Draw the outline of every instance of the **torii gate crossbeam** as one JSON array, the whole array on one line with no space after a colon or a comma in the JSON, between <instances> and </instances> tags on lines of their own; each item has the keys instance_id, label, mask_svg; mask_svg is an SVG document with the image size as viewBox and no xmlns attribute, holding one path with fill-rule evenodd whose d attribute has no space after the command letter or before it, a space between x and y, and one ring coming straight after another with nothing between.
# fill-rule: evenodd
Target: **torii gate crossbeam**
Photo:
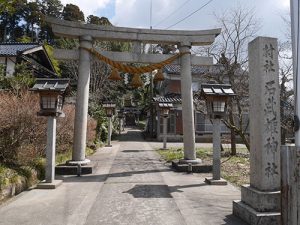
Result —
<instances>
[{"instance_id":1,"label":"torii gate crossbeam","mask_svg":"<svg viewBox=\"0 0 300 225\"><path fill-rule=\"evenodd\" d=\"M190 53L191 46L211 45L214 41L216 36L220 34L221 29L186 31L188 30L167 30L145 29L128 28L109 26L101 26L61 20L47 17L46 21L51 24L53 33L58 36L78 38L80 42L80 47L90 48L92 48L92 40L123 41L145 43L154 43L177 44L180 52L184 53L186 52ZM79 66L75 116L74 135L74 145L71 163L76 164L82 164L90 162L85 157L88 103L90 74L90 53L84 49L80 48L79 52L64 52L66 58L75 58L79 56ZM183 126L184 158L181 162L188 163L196 163L201 162L196 158L195 145L195 131L192 87L191 64L195 64L212 65L212 59L208 57L191 57L191 54L184 54L177 62L181 67L181 83ZM119 61L134 60L138 60L135 62L155 61L164 56L154 56L156 55L147 56L139 54L135 56L137 58L130 58L127 53L117 53L109 52L111 56L119 57Z\"/></svg>"}]
</instances>

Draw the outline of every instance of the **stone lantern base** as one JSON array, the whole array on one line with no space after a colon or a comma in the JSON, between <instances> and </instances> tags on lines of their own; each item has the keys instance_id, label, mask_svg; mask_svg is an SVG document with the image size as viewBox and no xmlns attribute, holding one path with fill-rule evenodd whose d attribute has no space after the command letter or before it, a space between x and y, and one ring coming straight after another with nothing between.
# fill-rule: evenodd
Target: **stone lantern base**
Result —
<instances>
[{"instance_id":1,"label":"stone lantern base","mask_svg":"<svg viewBox=\"0 0 300 225\"><path fill-rule=\"evenodd\" d=\"M190 168L191 166L192 171L189 171L189 165L188 163L184 163L181 161L177 160L173 160L172 162L172 166L176 171L181 172L186 172L203 173L210 173L212 170L212 165L205 165L201 163L197 163L193 164L191 162Z\"/></svg>"},{"instance_id":2,"label":"stone lantern base","mask_svg":"<svg viewBox=\"0 0 300 225\"><path fill-rule=\"evenodd\" d=\"M53 182L49 183L48 183L44 181L43 181L36 185L38 186L35 188L40 189L55 189L62 184L63 181L61 180L53 180Z\"/></svg>"}]
</instances>

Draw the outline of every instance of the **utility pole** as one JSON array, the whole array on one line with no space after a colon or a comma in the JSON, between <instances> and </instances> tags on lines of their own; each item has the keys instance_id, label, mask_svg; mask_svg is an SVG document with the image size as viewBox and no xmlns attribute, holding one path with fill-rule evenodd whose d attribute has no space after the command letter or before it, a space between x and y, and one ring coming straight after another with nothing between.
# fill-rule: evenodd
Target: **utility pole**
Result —
<instances>
[{"instance_id":1,"label":"utility pole","mask_svg":"<svg viewBox=\"0 0 300 225\"><path fill-rule=\"evenodd\" d=\"M300 103L300 99L298 95L298 91L300 90L300 84L298 80L300 74L300 70L299 66L300 62L300 58L299 55L300 51L299 47L300 43L300 39L299 35L300 27L299 22L300 24L299 7L299 0L292 0L290 1L291 21L292 42L293 64L293 75L294 85L295 117L295 143L296 147L300 147L300 136L299 125Z\"/></svg>"}]
</instances>

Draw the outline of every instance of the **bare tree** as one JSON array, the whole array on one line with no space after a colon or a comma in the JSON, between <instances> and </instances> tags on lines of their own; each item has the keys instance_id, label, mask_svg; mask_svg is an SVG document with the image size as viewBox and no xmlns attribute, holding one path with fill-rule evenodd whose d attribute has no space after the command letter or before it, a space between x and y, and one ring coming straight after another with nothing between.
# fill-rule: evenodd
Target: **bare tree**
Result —
<instances>
[{"instance_id":1,"label":"bare tree","mask_svg":"<svg viewBox=\"0 0 300 225\"><path fill-rule=\"evenodd\" d=\"M229 105L229 113L228 117L223 119L224 124L231 130L231 154L236 156L236 134L239 135L249 151L250 149L250 145L248 135L248 127L249 123L248 112L249 105L248 104L249 95L248 90L248 44L255 36L260 27L258 21L255 17L254 9L246 9L239 6L228 11L226 11L221 15L214 14L222 30L221 34L217 38L215 43L205 50L205 54L213 57L219 64L223 65L223 69L218 76L214 75L207 75L207 79L212 80L218 83L230 83L236 95L233 99L229 100L228 107Z\"/></svg>"},{"instance_id":2,"label":"bare tree","mask_svg":"<svg viewBox=\"0 0 300 225\"><path fill-rule=\"evenodd\" d=\"M280 79L280 102L281 130L281 144L285 144L287 139L288 135L293 136L294 108L294 102L293 79L293 75L292 54L291 31L291 27L290 16L288 12L285 16L281 16L286 26L286 30L285 33L286 41L279 43L279 63L280 75L279 73Z\"/></svg>"}]
</instances>

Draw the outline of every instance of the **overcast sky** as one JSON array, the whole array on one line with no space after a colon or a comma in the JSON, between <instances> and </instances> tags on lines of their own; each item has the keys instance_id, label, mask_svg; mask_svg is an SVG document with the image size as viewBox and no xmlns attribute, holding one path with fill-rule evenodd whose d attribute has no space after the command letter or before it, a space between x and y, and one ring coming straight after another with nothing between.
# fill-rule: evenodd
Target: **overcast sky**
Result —
<instances>
[{"instance_id":1,"label":"overcast sky","mask_svg":"<svg viewBox=\"0 0 300 225\"><path fill-rule=\"evenodd\" d=\"M193 30L210 29L218 27L214 14L221 14L239 5L254 10L256 18L260 21L261 27L259 35L274 37L281 39L285 39L286 25L282 19L284 15L287 19L289 15L289 0L209 0L152 0L152 23L153 29L165 29L179 21L199 8L204 7L193 15L182 22L168 29L182 29ZM71 3L79 6L84 13L86 17L92 14L100 17L103 16L107 17L115 26L129 27L150 28L150 10L151 0L66 0L62 0L63 5ZM207 2L208 4L204 6Z\"/></svg>"}]
</instances>

